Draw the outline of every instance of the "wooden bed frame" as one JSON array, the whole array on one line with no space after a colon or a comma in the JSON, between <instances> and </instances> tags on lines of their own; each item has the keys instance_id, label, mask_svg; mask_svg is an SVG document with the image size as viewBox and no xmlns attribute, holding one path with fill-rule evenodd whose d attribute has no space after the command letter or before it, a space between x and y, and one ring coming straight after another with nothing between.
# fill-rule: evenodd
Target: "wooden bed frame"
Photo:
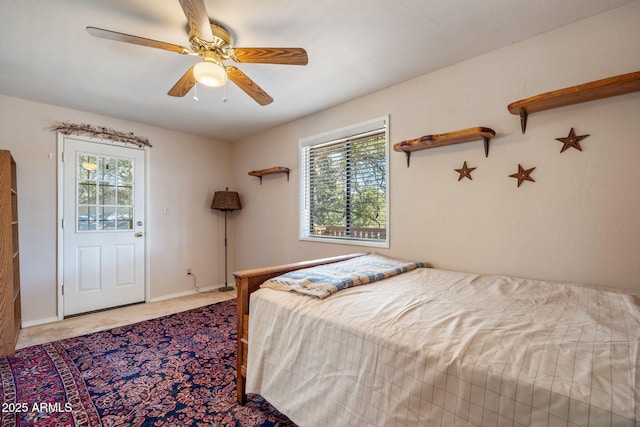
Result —
<instances>
[{"instance_id":1,"label":"wooden bed frame","mask_svg":"<svg viewBox=\"0 0 640 427\"><path fill-rule=\"evenodd\" d=\"M260 285L268 279L292 271L342 261L360 256L367 255L367 253L357 253L353 254L332 257L275 266L241 271L233 273L236 282L237 292L237 321L238 325L237 340L237 399L239 403L244 405L247 400L245 388L248 342L249 305L251 293L259 289Z\"/></svg>"}]
</instances>

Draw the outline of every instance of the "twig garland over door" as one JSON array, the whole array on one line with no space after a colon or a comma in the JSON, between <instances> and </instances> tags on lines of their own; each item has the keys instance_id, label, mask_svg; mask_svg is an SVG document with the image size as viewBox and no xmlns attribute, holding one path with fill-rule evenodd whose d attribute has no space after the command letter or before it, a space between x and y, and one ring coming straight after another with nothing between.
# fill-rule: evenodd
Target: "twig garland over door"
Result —
<instances>
[{"instance_id":1,"label":"twig garland over door","mask_svg":"<svg viewBox=\"0 0 640 427\"><path fill-rule=\"evenodd\" d=\"M66 122L57 122L52 126L50 130L59 132L65 135L82 135L135 145L141 148L146 147L152 147L147 138L135 135L131 132L127 133L104 127L96 126L89 124L78 124Z\"/></svg>"}]
</instances>

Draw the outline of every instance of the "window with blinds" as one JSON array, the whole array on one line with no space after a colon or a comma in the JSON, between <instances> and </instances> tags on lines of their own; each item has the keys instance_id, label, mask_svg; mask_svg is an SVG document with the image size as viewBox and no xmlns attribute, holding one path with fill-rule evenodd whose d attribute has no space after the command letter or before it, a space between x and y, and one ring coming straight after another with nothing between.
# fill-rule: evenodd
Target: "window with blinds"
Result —
<instances>
[{"instance_id":1,"label":"window with blinds","mask_svg":"<svg viewBox=\"0 0 640 427\"><path fill-rule=\"evenodd\" d=\"M309 138L300 141L301 169L301 181L300 238L304 240L317 240L321 241L383 247L388 247L388 118L385 117Z\"/></svg>"}]
</instances>

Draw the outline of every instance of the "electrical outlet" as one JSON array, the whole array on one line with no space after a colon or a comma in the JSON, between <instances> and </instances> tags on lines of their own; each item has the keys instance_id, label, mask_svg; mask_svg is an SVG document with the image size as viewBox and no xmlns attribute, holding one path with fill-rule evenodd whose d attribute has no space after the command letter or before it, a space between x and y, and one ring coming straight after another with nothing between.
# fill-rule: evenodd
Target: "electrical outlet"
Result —
<instances>
[{"instance_id":1,"label":"electrical outlet","mask_svg":"<svg viewBox=\"0 0 640 427\"><path fill-rule=\"evenodd\" d=\"M192 269L188 268L190 269L186 269L186 273L187 275L191 275L192 273Z\"/></svg>"}]
</instances>

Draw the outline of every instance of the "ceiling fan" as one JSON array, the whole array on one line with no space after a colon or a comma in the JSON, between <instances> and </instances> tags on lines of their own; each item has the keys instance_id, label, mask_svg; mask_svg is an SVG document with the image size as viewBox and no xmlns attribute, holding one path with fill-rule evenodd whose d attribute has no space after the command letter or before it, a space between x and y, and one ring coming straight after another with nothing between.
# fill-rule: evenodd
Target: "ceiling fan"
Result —
<instances>
[{"instance_id":1,"label":"ceiling fan","mask_svg":"<svg viewBox=\"0 0 640 427\"><path fill-rule=\"evenodd\" d=\"M169 91L168 95L179 97L185 96L197 82L210 87L219 87L226 83L227 78L262 106L272 103L273 98L269 95L237 67L225 65L223 61L230 60L239 63L257 63L295 65L306 65L308 61L307 52L302 48L233 48L233 38L227 29L220 25L210 22L203 0L178 0L188 21L190 48L146 38L94 27L86 27L87 31L92 36L161 49L185 55L197 55L202 57L202 61L188 69Z\"/></svg>"}]
</instances>

